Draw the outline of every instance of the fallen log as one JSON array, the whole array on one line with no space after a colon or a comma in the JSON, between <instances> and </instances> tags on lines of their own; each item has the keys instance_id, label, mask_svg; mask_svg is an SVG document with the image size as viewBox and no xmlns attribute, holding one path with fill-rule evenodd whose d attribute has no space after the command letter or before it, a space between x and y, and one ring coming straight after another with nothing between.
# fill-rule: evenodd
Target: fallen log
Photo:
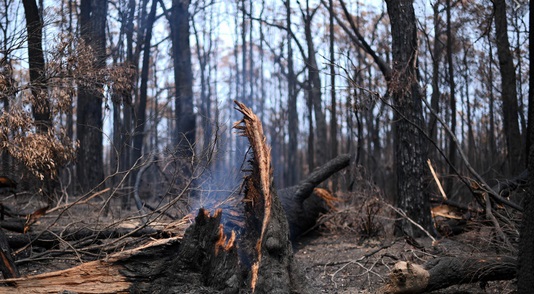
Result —
<instances>
[{"instance_id":1,"label":"fallen log","mask_svg":"<svg viewBox=\"0 0 534 294\"><path fill-rule=\"evenodd\" d=\"M517 274L517 267L515 258L509 257L491 257L487 258L457 257L441 257L429 261L422 266L408 262L403 261L396 264L390 274L388 283L381 289L380 293L423 293L449 287L454 285L481 282L500 280L509 280L515 278Z\"/></svg>"},{"instance_id":2,"label":"fallen log","mask_svg":"<svg viewBox=\"0 0 534 294\"><path fill-rule=\"evenodd\" d=\"M27 220L23 219L18 218L20 219L16 219L6 220L0 221L0 227L5 230L13 232L22 233L24 232L24 226L26 221Z\"/></svg>"},{"instance_id":3,"label":"fallen log","mask_svg":"<svg viewBox=\"0 0 534 294\"><path fill-rule=\"evenodd\" d=\"M109 256L107 259L90 262L65 270L18 278L3 280L0 289L0 293L63 293L67 291L78 293L152 293L161 292L162 288L168 289L172 293L188 293L180 291L186 289L178 281L186 278L189 282L186 287L197 284L202 287L197 273L184 271L179 277L169 275L170 269L176 268L172 265L180 266L179 262L174 265L173 261L177 259L177 254L180 243L178 238L173 238L155 241L144 246Z\"/></svg>"},{"instance_id":4,"label":"fallen log","mask_svg":"<svg viewBox=\"0 0 534 294\"><path fill-rule=\"evenodd\" d=\"M331 207L333 202L338 201L326 189L318 189L317 186L334 174L348 166L350 162L350 154L342 154L331 160L314 171L297 185L279 190L278 193L288 221L290 230L290 238L293 242L302 234L315 225L320 215L327 212Z\"/></svg>"},{"instance_id":5,"label":"fallen log","mask_svg":"<svg viewBox=\"0 0 534 294\"><path fill-rule=\"evenodd\" d=\"M136 228L113 228L102 230L95 230L87 228L81 228L65 230L56 229L51 231L46 231L38 233L14 234L7 234L7 240L9 245L12 249L16 249L31 245L42 247L47 249L51 249L55 246L59 245L60 241L76 241L89 239L94 240L110 239L119 238L127 235L130 237L157 237L158 234L162 234L165 232L149 227L140 229Z\"/></svg>"},{"instance_id":6,"label":"fallen log","mask_svg":"<svg viewBox=\"0 0 534 294\"><path fill-rule=\"evenodd\" d=\"M4 278L14 278L20 276L17 266L15 264L12 254L10 246L8 244L6 236L2 229L0 227L0 270L2 273Z\"/></svg>"},{"instance_id":7,"label":"fallen log","mask_svg":"<svg viewBox=\"0 0 534 294\"><path fill-rule=\"evenodd\" d=\"M24 247L30 245L30 244L34 246L43 248L48 250L59 246L60 240L54 236L51 238L46 238L43 236L38 237L37 235L33 237L26 234L6 234L8 245L14 250L16 250Z\"/></svg>"}]
</instances>

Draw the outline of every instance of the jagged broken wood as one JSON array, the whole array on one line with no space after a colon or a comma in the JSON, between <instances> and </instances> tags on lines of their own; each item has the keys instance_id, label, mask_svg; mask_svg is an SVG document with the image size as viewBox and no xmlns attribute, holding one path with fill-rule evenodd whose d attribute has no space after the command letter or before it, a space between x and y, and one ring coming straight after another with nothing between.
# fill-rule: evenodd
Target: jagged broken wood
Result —
<instances>
[{"instance_id":1,"label":"jagged broken wood","mask_svg":"<svg viewBox=\"0 0 534 294\"><path fill-rule=\"evenodd\" d=\"M390 273L389 282L379 291L382 293L424 293L449 287L454 285L481 282L500 280L509 280L515 278L517 274L517 267L515 258L509 257L489 257L485 258L459 257L441 257L429 261L423 265L419 265L403 261L396 264Z\"/></svg>"},{"instance_id":2,"label":"jagged broken wood","mask_svg":"<svg viewBox=\"0 0 534 294\"><path fill-rule=\"evenodd\" d=\"M250 261L250 281L247 277L247 283L253 292L264 293L278 293L303 292L304 284L294 260L291 244L289 240L289 228L286 216L273 182L273 172L271 164L271 155L270 148L266 142L261 123L256 115L242 103L236 101L237 108L243 115L243 119L233 125L238 131L249 140L252 153L250 160L251 173L244 178L244 204L245 226L241 241Z\"/></svg>"}]
</instances>

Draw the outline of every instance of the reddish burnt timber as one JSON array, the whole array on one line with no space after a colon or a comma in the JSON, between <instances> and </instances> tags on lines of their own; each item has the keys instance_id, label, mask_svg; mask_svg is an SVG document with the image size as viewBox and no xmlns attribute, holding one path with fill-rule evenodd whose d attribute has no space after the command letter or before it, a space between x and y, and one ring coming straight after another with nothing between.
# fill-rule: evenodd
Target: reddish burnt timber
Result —
<instances>
[{"instance_id":1,"label":"reddish burnt timber","mask_svg":"<svg viewBox=\"0 0 534 294\"><path fill-rule=\"evenodd\" d=\"M237 108L244 116L242 120L234 124L234 128L238 129L242 135L248 139L252 150L252 156L249 160L251 171L244 179L245 193L243 200L245 204L245 231L241 242L246 249L252 248L251 257L251 275L248 281L253 292L258 293L279 293L304 292L303 288L304 284L302 278L298 272L293 257L292 247L289 238L289 228L285 213L273 183L273 175L270 148L266 143L261 123L256 115L243 104L236 101Z\"/></svg>"}]
</instances>

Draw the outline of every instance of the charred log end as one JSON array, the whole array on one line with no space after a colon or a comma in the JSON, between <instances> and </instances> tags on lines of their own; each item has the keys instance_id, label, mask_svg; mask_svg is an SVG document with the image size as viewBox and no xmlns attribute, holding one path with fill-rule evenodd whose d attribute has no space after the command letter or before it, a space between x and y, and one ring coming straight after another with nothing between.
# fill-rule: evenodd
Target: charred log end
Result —
<instances>
[{"instance_id":1,"label":"charred log end","mask_svg":"<svg viewBox=\"0 0 534 294\"><path fill-rule=\"evenodd\" d=\"M209 254L204 266L203 267L202 275L205 284L218 290L224 290L228 293L237 293L242 282L242 276L239 264L237 248L235 245L236 234L233 230L229 238L225 235L223 225L220 223L218 238L214 244L212 254Z\"/></svg>"},{"instance_id":2,"label":"charred log end","mask_svg":"<svg viewBox=\"0 0 534 294\"><path fill-rule=\"evenodd\" d=\"M186 230L180 253L180 258L193 269L200 270L205 258L209 250L209 244L214 244L218 235L218 231L221 215L221 211L217 210L212 217L209 212L201 207L195 219L195 223Z\"/></svg>"},{"instance_id":3,"label":"charred log end","mask_svg":"<svg viewBox=\"0 0 534 294\"><path fill-rule=\"evenodd\" d=\"M229 238L224 232L224 226L220 223L222 212L220 209L216 210L212 217L206 209L200 209L194 224L190 226L185 233L180 254L180 259L190 266L194 270L200 270L204 284L218 290L224 290L229 293L237 292L242 281L242 276L240 270L237 249L235 244L236 236L233 230Z\"/></svg>"},{"instance_id":4,"label":"charred log end","mask_svg":"<svg viewBox=\"0 0 534 294\"><path fill-rule=\"evenodd\" d=\"M391 273L390 274L388 283L384 286L380 292L387 293L419 293L425 290L428 284L430 276L429 272L419 265L403 261L396 263Z\"/></svg>"}]
</instances>

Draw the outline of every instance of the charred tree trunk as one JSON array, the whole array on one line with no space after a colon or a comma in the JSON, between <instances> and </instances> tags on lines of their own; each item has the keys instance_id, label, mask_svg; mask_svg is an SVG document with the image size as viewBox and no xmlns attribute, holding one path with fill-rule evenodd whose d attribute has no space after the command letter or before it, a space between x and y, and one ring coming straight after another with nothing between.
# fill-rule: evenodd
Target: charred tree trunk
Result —
<instances>
[{"instance_id":1,"label":"charred tree trunk","mask_svg":"<svg viewBox=\"0 0 534 294\"><path fill-rule=\"evenodd\" d=\"M253 292L264 293L288 293L292 291L301 292L303 285L296 268L289 236L289 228L285 214L273 183L273 172L271 164L270 148L265 142L262 126L255 114L243 104L236 102L239 111L244 115L244 119L235 124L234 128L240 130L242 135L248 138L253 154L250 161L251 167L251 172L244 180L245 194L243 199L245 222L243 246L241 248L248 250L247 254L251 264L249 285Z\"/></svg>"},{"instance_id":2,"label":"charred tree trunk","mask_svg":"<svg viewBox=\"0 0 534 294\"><path fill-rule=\"evenodd\" d=\"M28 49L29 69L31 89L31 94L32 113L37 133L47 136L49 131L52 126L52 122L49 97L48 92L47 79L45 71L45 64L42 40L43 21L35 0L24 0L23 2L25 13L26 23L28 38ZM58 183L57 178L54 171L46 169L42 170L45 177L43 180L43 191L50 204L53 200L52 195Z\"/></svg>"},{"instance_id":3,"label":"charred tree trunk","mask_svg":"<svg viewBox=\"0 0 534 294\"><path fill-rule=\"evenodd\" d=\"M147 17L144 35L143 57L141 73L141 80L139 100L136 106L136 115L134 132L133 143L133 159L138 160L142 155L143 144L145 135L147 96L149 74L151 41L153 25L156 17L157 0L153 0L150 11ZM136 169L131 176L135 178L138 172Z\"/></svg>"},{"instance_id":4,"label":"charred tree trunk","mask_svg":"<svg viewBox=\"0 0 534 294\"><path fill-rule=\"evenodd\" d=\"M434 33L435 39L433 47L432 66L432 80L431 107L436 113L440 113L440 97L441 95L439 87L439 82L440 64L443 48L442 41L440 40L441 32L441 19L439 13L439 2L437 2L433 5L434 27ZM429 127L428 127L431 140L434 142L438 142L437 118L434 116L430 117ZM429 148L429 158L435 158L436 154L435 148Z\"/></svg>"},{"instance_id":5,"label":"charred tree trunk","mask_svg":"<svg viewBox=\"0 0 534 294\"><path fill-rule=\"evenodd\" d=\"M32 102L32 112L34 117L37 130L41 133L46 133L51 126L50 108L45 77L45 64L42 43L42 32L43 24L38 9L37 4L35 0L23 0L28 37L28 52L31 89L33 101Z\"/></svg>"},{"instance_id":6,"label":"charred tree trunk","mask_svg":"<svg viewBox=\"0 0 534 294\"><path fill-rule=\"evenodd\" d=\"M97 82L96 84L90 86L84 85L79 85L78 90L77 119L77 137L79 141L79 146L77 157L76 172L80 187L83 193L95 188L101 184L104 178L103 163L103 152L102 135L103 121L102 117L103 85ZM80 34L86 45L93 48L95 57L93 67L97 70L105 68L106 50L105 29L106 25L107 7L107 1L82 0L80 4Z\"/></svg>"},{"instance_id":7,"label":"charred tree trunk","mask_svg":"<svg viewBox=\"0 0 534 294\"><path fill-rule=\"evenodd\" d=\"M196 120L193 107L193 80L191 64L191 56L189 36L189 10L190 1L177 0L173 0L170 20L171 36L172 45L175 87L175 108L176 130L174 138L174 142L177 149L177 155L186 158L193 156L194 152L193 148L196 140L195 132L196 130ZM183 171L186 177L191 176L192 168L184 162Z\"/></svg>"},{"instance_id":8,"label":"charred tree trunk","mask_svg":"<svg viewBox=\"0 0 534 294\"><path fill-rule=\"evenodd\" d=\"M450 118L450 128L452 133L456 134L456 97L456 85L454 77L455 75L453 57L453 35L451 25L451 0L447 0L446 3L447 20L446 24L447 36L447 41L446 45L447 49L447 60L448 72L447 81L448 79L450 94L449 92ZM448 174L453 176L456 163L456 145L453 141L454 139L450 137L448 159L450 163ZM453 177L447 177L446 182L446 191L451 196L453 187L454 179Z\"/></svg>"},{"instance_id":9,"label":"charred tree trunk","mask_svg":"<svg viewBox=\"0 0 534 294\"><path fill-rule=\"evenodd\" d=\"M312 27L312 20L317 10L317 8L310 12L309 1L306 1L306 15L303 15L304 19L306 44L307 44L308 50L307 63L309 79L309 90L310 102L313 107L316 126L315 133L316 131L316 141L313 143L317 145L314 155L315 157L314 165L321 165L327 161L329 154L327 154L328 147L326 118L322 108L322 97L320 73L316 58L315 46L313 42Z\"/></svg>"},{"instance_id":10,"label":"charred tree trunk","mask_svg":"<svg viewBox=\"0 0 534 294\"><path fill-rule=\"evenodd\" d=\"M529 151L528 173L529 171L528 182L529 186L523 202L524 211L520 234L519 255L518 282L518 293L527 293L534 289L534 265L531 260L534 260L534 148L531 144ZM530 87L529 92L528 121L528 140L532 145L534 142L534 91L533 89L534 83L531 77L529 83ZM532 58L532 50L533 40L531 35L529 40L530 50L530 55ZM529 27L532 29L533 21L532 11L531 10ZM532 75L533 66L530 62L530 72Z\"/></svg>"},{"instance_id":11,"label":"charred tree trunk","mask_svg":"<svg viewBox=\"0 0 534 294\"><path fill-rule=\"evenodd\" d=\"M496 39L497 45L497 54L499 61L502 84L502 104L504 131L507 141L509 170L512 175L517 174L523 170L524 162L522 159L522 153L524 149L521 140L521 136L519 128L518 105L516 85L516 78L513 57L510 51L510 47L507 30L508 30L506 11L506 4L505 0L493 0L495 17Z\"/></svg>"},{"instance_id":12,"label":"charred tree trunk","mask_svg":"<svg viewBox=\"0 0 534 294\"><path fill-rule=\"evenodd\" d=\"M395 153L397 176L397 206L406 212L410 218L428 230L433 232L433 229L428 198L423 189L424 173L424 161L425 157L422 136L418 128L422 126L423 119L422 112L422 95L417 72L417 55L418 49L416 20L412 0L392 1L386 1L388 13L391 21L393 60L393 74L391 79L388 83L388 90L392 96L395 109ZM404 219L400 225L404 232L412 236L419 236L424 233Z\"/></svg>"},{"instance_id":13,"label":"charred tree trunk","mask_svg":"<svg viewBox=\"0 0 534 294\"><path fill-rule=\"evenodd\" d=\"M330 71L330 87L331 103L330 126L330 143L331 153L329 154L329 158L335 158L338 154L338 142L337 133L338 129L337 122L337 113L336 106L337 108L336 93L336 86L335 55L334 47L335 43L334 26L334 16L333 0L329 0L329 35ZM332 185L335 190L338 182L334 180Z\"/></svg>"},{"instance_id":14,"label":"charred tree trunk","mask_svg":"<svg viewBox=\"0 0 534 294\"><path fill-rule=\"evenodd\" d=\"M298 144L299 122L297 107L297 101L296 78L294 70L293 53L291 34L288 29L287 35L288 34L287 48L288 52L287 60L288 74L287 78L288 88L288 136L289 140L288 145L288 154L292 155L287 157L287 184L292 185L296 184L298 180L297 170L299 165L298 162ZM291 27L291 10L289 1L285 1L286 11L286 25L289 29Z\"/></svg>"}]
</instances>

